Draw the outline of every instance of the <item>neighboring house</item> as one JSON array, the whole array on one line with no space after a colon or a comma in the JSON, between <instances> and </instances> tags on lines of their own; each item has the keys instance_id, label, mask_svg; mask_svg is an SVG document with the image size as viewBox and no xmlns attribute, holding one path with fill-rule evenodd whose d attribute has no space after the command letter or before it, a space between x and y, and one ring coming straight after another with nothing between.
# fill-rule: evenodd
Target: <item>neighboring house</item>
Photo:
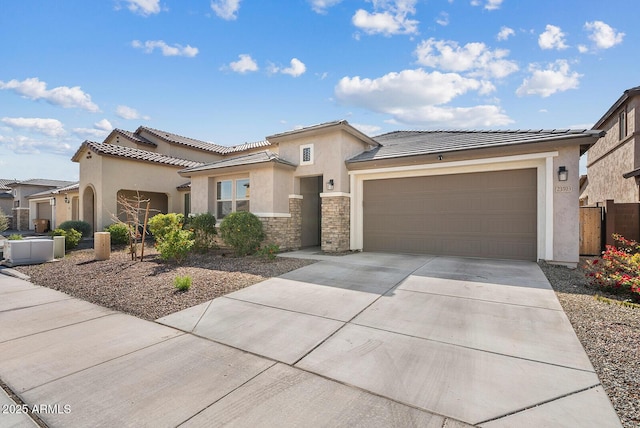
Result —
<instances>
[{"instance_id":1,"label":"neighboring house","mask_svg":"<svg viewBox=\"0 0 640 428\"><path fill-rule=\"evenodd\" d=\"M10 219L12 218L13 200L13 196L12 189L6 185L15 182L15 180L7 179L0 179L0 209L4 215ZM9 224L11 225L11 221Z\"/></svg>"},{"instance_id":2,"label":"neighboring house","mask_svg":"<svg viewBox=\"0 0 640 428\"><path fill-rule=\"evenodd\" d=\"M579 157L604 133L587 130L519 131L408 131L394 132L370 138L344 121L335 121L269 136L265 141L231 147L224 147L142 127L134 133L116 130L102 143L84 142L72 160L80 163L80 216L100 229L110 223L110 212L117 210L117 192L139 190L146 195L157 194L155 205L159 210L187 213L211 212L219 221L232 211L249 210L263 221L269 241L288 249L316 246L327 252L358 250L451 255L505 259L542 260L573 265L578 262L578 235Z\"/></svg>"},{"instance_id":3,"label":"neighboring house","mask_svg":"<svg viewBox=\"0 0 640 428\"><path fill-rule=\"evenodd\" d=\"M613 200L617 203L627 203L640 201L640 138L638 134L640 122L640 86L626 90L623 94L596 123L592 128L605 131L606 135L600 138L587 152L587 166L588 186L583 199L586 205L604 205L605 200Z\"/></svg>"},{"instance_id":4,"label":"neighboring house","mask_svg":"<svg viewBox=\"0 0 640 428\"><path fill-rule=\"evenodd\" d=\"M79 181L71 184L61 187L36 193L28 196L29 204L29 209L32 214L32 221L39 219L44 219L49 221L49 228L52 230L56 228L62 223L68 220L79 220Z\"/></svg>"},{"instance_id":5,"label":"neighboring house","mask_svg":"<svg viewBox=\"0 0 640 428\"><path fill-rule=\"evenodd\" d=\"M48 220L54 224L55 199L50 197L46 198L30 200L31 195L50 192L56 189L72 185L75 182L58 180L38 179L29 179L31 180L15 181L6 185L12 189L13 199L13 228L19 230L33 230L35 219L41 219Z\"/></svg>"}]
</instances>

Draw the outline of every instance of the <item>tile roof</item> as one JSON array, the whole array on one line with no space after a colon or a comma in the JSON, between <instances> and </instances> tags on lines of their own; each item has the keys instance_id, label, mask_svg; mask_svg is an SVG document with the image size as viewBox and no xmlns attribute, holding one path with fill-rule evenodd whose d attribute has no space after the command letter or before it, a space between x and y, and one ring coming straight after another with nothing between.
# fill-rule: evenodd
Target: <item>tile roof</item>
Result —
<instances>
[{"instance_id":1,"label":"tile roof","mask_svg":"<svg viewBox=\"0 0 640 428\"><path fill-rule=\"evenodd\" d=\"M33 186L52 187L54 188L59 187L66 186L70 185L74 183L73 181L55 180L43 179L30 179L28 180L17 180L19 181L14 180L8 184L17 185L28 185Z\"/></svg>"},{"instance_id":2,"label":"tile roof","mask_svg":"<svg viewBox=\"0 0 640 428\"><path fill-rule=\"evenodd\" d=\"M186 174L194 172L211 170L235 166L240 166L271 162L287 165L295 167L296 165L279 158L278 154L272 152L268 150L259 152L217 161L199 166L193 167L180 171L180 174Z\"/></svg>"},{"instance_id":3,"label":"tile roof","mask_svg":"<svg viewBox=\"0 0 640 428\"><path fill-rule=\"evenodd\" d=\"M161 154L137 149L110 144L98 143L89 141L85 141L78 150L72 159L75 163L79 161L81 151L85 147L94 152L101 155L135 160L188 168L202 165L202 163L194 161L176 158Z\"/></svg>"},{"instance_id":4,"label":"tile roof","mask_svg":"<svg viewBox=\"0 0 640 428\"><path fill-rule=\"evenodd\" d=\"M54 188L53 193L57 193L70 192L79 190L79 182L78 182L73 183L73 184L55 189Z\"/></svg>"},{"instance_id":5,"label":"tile roof","mask_svg":"<svg viewBox=\"0 0 640 428\"><path fill-rule=\"evenodd\" d=\"M187 182L187 183L182 184L178 186L177 185L177 190L190 190L191 188L191 182Z\"/></svg>"},{"instance_id":6,"label":"tile roof","mask_svg":"<svg viewBox=\"0 0 640 428\"><path fill-rule=\"evenodd\" d=\"M263 140L261 141L254 142L239 144L241 145L229 146L223 146L222 154L227 155L225 154L235 153L256 148L267 147L272 144L267 140Z\"/></svg>"},{"instance_id":7,"label":"tile roof","mask_svg":"<svg viewBox=\"0 0 640 428\"><path fill-rule=\"evenodd\" d=\"M157 147L157 144L151 141L146 139L135 133L117 128L112 131L112 135L114 133L120 134L133 141L137 143L142 144L148 145L153 147Z\"/></svg>"},{"instance_id":8,"label":"tile roof","mask_svg":"<svg viewBox=\"0 0 640 428\"><path fill-rule=\"evenodd\" d=\"M303 128L295 129L272 135L267 137L267 140L291 137L301 133L307 133L316 131L320 131L331 128L339 127L343 130L355 136L371 146L378 146L378 144L375 140L353 126L345 120L337 120L304 127Z\"/></svg>"},{"instance_id":9,"label":"tile roof","mask_svg":"<svg viewBox=\"0 0 640 428\"><path fill-rule=\"evenodd\" d=\"M224 147L216 144L195 139L148 127L140 126L134 133L139 135L143 130L169 143L185 146L198 149L204 151L222 154Z\"/></svg>"},{"instance_id":10,"label":"tile roof","mask_svg":"<svg viewBox=\"0 0 640 428\"><path fill-rule=\"evenodd\" d=\"M568 130L522 130L486 131L397 131L373 137L381 146L357 155L346 161L349 163L430 154L434 154L475 149L507 146L564 140L572 138L589 137L596 139L604 134L602 131L578 130Z\"/></svg>"},{"instance_id":11,"label":"tile roof","mask_svg":"<svg viewBox=\"0 0 640 428\"><path fill-rule=\"evenodd\" d=\"M621 96L618 99L609 109L594 125L592 129L596 129L601 127L628 99L635 96L640 95L640 85L632 88L625 90Z\"/></svg>"},{"instance_id":12,"label":"tile roof","mask_svg":"<svg viewBox=\"0 0 640 428\"><path fill-rule=\"evenodd\" d=\"M17 182L17 180L13 179L0 179L0 190L11 190L11 188L7 186L7 184L11 184Z\"/></svg>"}]
</instances>

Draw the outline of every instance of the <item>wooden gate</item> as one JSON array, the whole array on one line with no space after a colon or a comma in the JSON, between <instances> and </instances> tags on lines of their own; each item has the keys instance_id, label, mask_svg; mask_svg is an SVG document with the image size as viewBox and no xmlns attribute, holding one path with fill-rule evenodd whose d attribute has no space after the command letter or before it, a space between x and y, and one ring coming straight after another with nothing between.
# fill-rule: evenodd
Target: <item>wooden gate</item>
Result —
<instances>
[{"instance_id":1,"label":"wooden gate","mask_svg":"<svg viewBox=\"0 0 640 428\"><path fill-rule=\"evenodd\" d=\"M600 255L602 250L602 207L580 207L580 255Z\"/></svg>"}]
</instances>

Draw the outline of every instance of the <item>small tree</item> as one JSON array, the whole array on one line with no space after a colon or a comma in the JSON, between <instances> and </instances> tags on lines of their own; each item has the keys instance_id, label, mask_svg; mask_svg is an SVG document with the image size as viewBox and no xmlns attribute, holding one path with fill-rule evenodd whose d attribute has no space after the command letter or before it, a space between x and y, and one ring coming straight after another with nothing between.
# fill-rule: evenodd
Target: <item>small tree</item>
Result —
<instances>
[{"instance_id":1,"label":"small tree","mask_svg":"<svg viewBox=\"0 0 640 428\"><path fill-rule=\"evenodd\" d=\"M137 192L134 198L128 198L123 194L118 195L117 200L120 210L120 215L126 219L123 222L119 217L112 214L112 218L115 222L124 224L129 229L129 244L131 256L131 260L136 260L138 256L138 237L141 236L141 251L140 260L142 261L144 257L144 241L147 229L147 224L149 216L150 206L150 199L146 199ZM140 232L140 227L143 230Z\"/></svg>"},{"instance_id":2,"label":"small tree","mask_svg":"<svg viewBox=\"0 0 640 428\"><path fill-rule=\"evenodd\" d=\"M0 232L3 232L9 228L9 223L8 218L2 210L1 208L0 210Z\"/></svg>"}]
</instances>

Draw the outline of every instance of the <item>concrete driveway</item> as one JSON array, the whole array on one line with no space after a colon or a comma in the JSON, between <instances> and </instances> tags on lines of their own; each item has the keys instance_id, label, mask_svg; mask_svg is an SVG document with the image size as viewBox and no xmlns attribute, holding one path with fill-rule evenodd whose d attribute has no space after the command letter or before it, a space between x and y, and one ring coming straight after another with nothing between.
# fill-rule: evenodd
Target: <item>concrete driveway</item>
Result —
<instances>
[{"instance_id":1,"label":"concrete driveway","mask_svg":"<svg viewBox=\"0 0 640 428\"><path fill-rule=\"evenodd\" d=\"M0 378L28 404L67 404L72 411L40 415L50 426L118 425L149 426L387 426L465 427L469 424L484 427L613 427L621 425L588 359L546 278L536 263L369 253L327 257L303 250L286 256L314 258L322 261L150 323L15 280L10 284L0 276Z\"/></svg>"}]
</instances>

